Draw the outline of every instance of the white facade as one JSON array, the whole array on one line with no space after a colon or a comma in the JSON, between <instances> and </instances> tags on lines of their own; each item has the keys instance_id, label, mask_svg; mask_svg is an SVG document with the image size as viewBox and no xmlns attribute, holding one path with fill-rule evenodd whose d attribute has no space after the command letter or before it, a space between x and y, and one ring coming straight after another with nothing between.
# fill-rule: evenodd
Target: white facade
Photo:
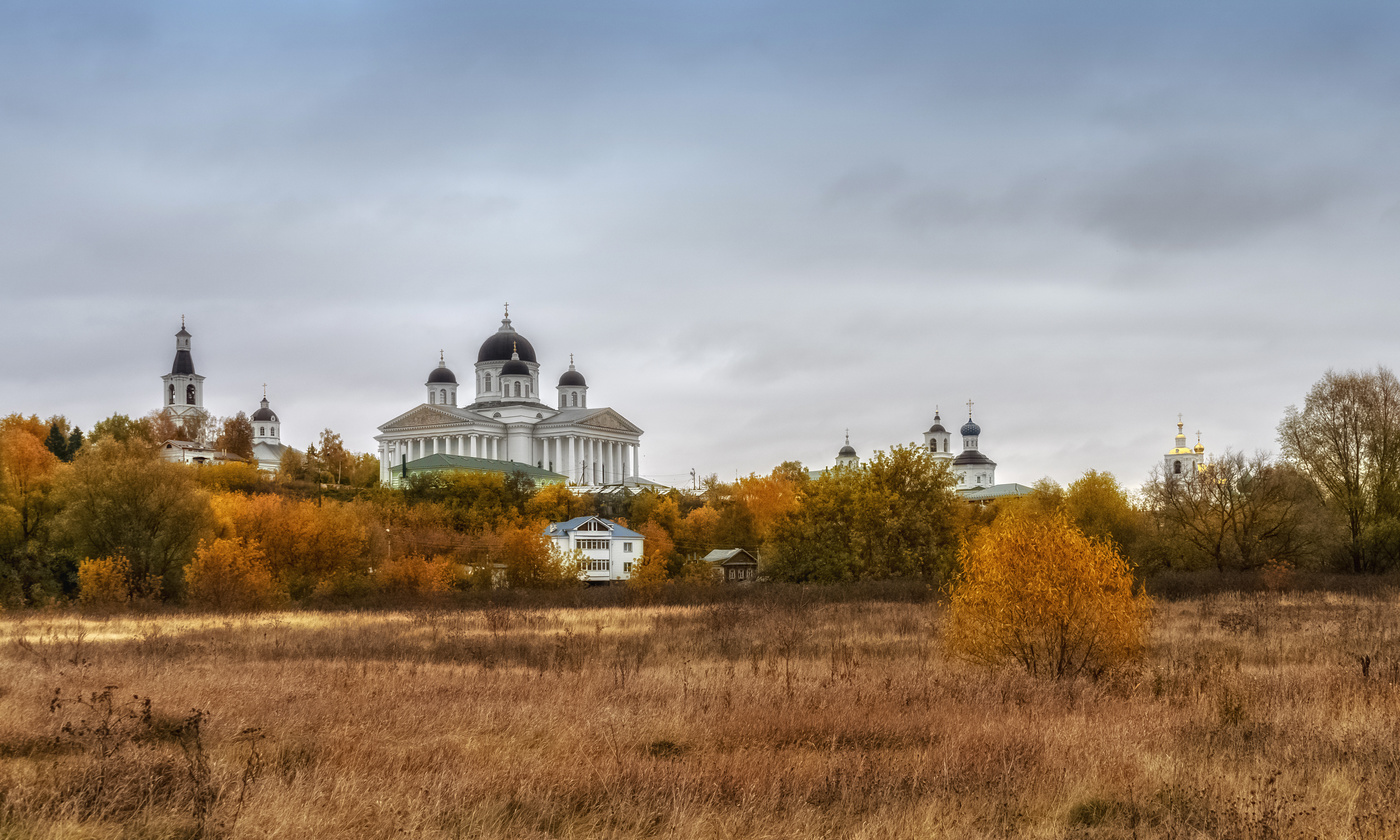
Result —
<instances>
[{"instance_id":1,"label":"white facade","mask_svg":"<svg viewBox=\"0 0 1400 840\"><path fill-rule=\"evenodd\" d=\"M610 408L588 408L586 383L573 364L560 378L556 395L567 407L554 408L541 402L540 369L531 343L515 331L507 314L498 330L481 345L474 369L475 400L467 406L458 406L457 380L441 355L439 365L428 377L426 401L378 427L380 478L387 482L394 467L437 453L528 464L564 475L574 484L587 487L619 483L638 477L640 429Z\"/></svg>"},{"instance_id":2,"label":"white facade","mask_svg":"<svg viewBox=\"0 0 1400 840\"><path fill-rule=\"evenodd\" d=\"M1199 438L1194 448L1188 447L1182 424L1179 417L1178 429L1173 446L1164 457L1164 477L1188 477L1195 474L1205 466L1205 450Z\"/></svg>"},{"instance_id":3,"label":"white facade","mask_svg":"<svg viewBox=\"0 0 1400 840\"><path fill-rule=\"evenodd\" d=\"M599 583L629 580L635 562L640 561L643 551L643 536L614 522L594 516L586 516L564 522L552 523L544 531L561 553L568 554L577 551L585 561L580 575L586 582Z\"/></svg>"}]
</instances>

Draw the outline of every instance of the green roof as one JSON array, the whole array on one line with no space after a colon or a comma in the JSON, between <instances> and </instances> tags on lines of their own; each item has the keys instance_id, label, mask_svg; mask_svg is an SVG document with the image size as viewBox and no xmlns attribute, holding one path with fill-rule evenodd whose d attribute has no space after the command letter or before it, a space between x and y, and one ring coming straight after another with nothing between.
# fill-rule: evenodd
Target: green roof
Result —
<instances>
[{"instance_id":1,"label":"green roof","mask_svg":"<svg viewBox=\"0 0 1400 840\"><path fill-rule=\"evenodd\" d=\"M958 491L962 499L969 501L987 501L999 498L1028 495L1034 492L1033 488L1015 483L1006 483Z\"/></svg>"},{"instance_id":2,"label":"green roof","mask_svg":"<svg viewBox=\"0 0 1400 840\"><path fill-rule=\"evenodd\" d=\"M440 453L436 453L403 464L395 465L391 472L395 478L401 477L405 468L410 472L465 471L511 474L520 473L530 478L538 485L558 483L568 481L566 476L531 465L522 463Z\"/></svg>"}]
</instances>

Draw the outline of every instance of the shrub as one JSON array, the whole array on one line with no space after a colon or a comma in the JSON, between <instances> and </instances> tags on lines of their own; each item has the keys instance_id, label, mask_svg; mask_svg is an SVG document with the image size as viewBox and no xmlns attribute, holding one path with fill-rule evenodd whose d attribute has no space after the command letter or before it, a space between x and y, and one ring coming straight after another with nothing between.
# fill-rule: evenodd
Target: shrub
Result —
<instances>
[{"instance_id":1,"label":"shrub","mask_svg":"<svg viewBox=\"0 0 1400 840\"><path fill-rule=\"evenodd\" d=\"M953 582L945 641L952 652L968 659L994 665L1015 662L1033 675L1058 678L1096 672L1142 655L1151 600L1135 590L1130 568L1110 543L1086 537L1059 512L1037 514L1014 510L999 517L991 526L965 544L960 553L962 569Z\"/></svg>"},{"instance_id":2,"label":"shrub","mask_svg":"<svg viewBox=\"0 0 1400 840\"><path fill-rule=\"evenodd\" d=\"M192 604L221 611L244 611L261 609L272 605L278 592L264 553L256 540L234 539L216 539L211 542L201 541L194 558L185 570L187 596Z\"/></svg>"},{"instance_id":3,"label":"shrub","mask_svg":"<svg viewBox=\"0 0 1400 840\"><path fill-rule=\"evenodd\" d=\"M434 556L429 559L418 554L397 559L388 560L374 570L372 577L377 588L383 592L412 593L437 593L451 591L466 586L465 574L460 564L453 562L450 557Z\"/></svg>"},{"instance_id":4,"label":"shrub","mask_svg":"<svg viewBox=\"0 0 1400 840\"><path fill-rule=\"evenodd\" d=\"M85 559L78 566L79 598L84 605L109 608L127 604L131 599L130 564L125 556L118 556Z\"/></svg>"}]
</instances>

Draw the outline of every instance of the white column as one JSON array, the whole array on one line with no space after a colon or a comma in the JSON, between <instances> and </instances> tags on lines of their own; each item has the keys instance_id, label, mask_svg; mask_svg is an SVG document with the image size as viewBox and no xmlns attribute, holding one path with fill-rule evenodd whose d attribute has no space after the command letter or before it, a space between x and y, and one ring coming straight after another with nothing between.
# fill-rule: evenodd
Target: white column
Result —
<instances>
[{"instance_id":1,"label":"white column","mask_svg":"<svg viewBox=\"0 0 1400 840\"><path fill-rule=\"evenodd\" d=\"M639 468L639 444L631 444L632 468L634 477L640 477Z\"/></svg>"}]
</instances>

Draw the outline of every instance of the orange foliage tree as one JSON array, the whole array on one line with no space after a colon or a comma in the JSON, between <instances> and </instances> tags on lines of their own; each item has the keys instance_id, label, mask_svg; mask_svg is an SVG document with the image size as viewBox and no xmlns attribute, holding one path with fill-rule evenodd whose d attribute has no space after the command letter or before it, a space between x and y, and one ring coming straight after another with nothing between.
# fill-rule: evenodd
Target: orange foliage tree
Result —
<instances>
[{"instance_id":1,"label":"orange foliage tree","mask_svg":"<svg viewBox=\"0 0 1400 840\"><path fill-rule=\"evenodd\" d=\"M951 652L971 660L993 665L1017 663L1033 675L1058 679L1092 673L1142 656L1152 601L1135 588L1130 568L1110 543L1085 536L1059 512L1037 516L1013 509L964 545L960 554L962 569L952 583L945 641Z\"/></svg>"},{"instance_id":2,"label":"orange foliage tree","mask_svg":"<svg viewBox=\"0 0 1400 840\"><path fill-rule=\"evenodd\" d=\"M265 554L270 572L292 597L298 599L311 594L318 585L330 580L343 581L352 578L365 580L372 557L384 557L386 536L373 509L362 503L288 499L275 495L223 493L214 495L212 503L219 536L226 538L242 537L257 543Z\"/></svg>"},{"instance_id":3,"label":"orange foliage tree","mask_svg":"<svg viewBox=\"0 0 1400 840\"><path fill-rule=\"evenodd\" d=\"M243 539L216 539L209 542L201 541L193 559L185 570L186 592L191 603L220 611L251 611L271 606L279 593L261 547L256 542Z\"/></svg>"},{"instance_id":4,"label":"orange foliage tree","mask_svg":"<svg viewBox=\"0 0 1400 840\"><path fill-rule=\"evenodd\" d=\"M412 555L386 561L375 568L372 577L377 589L383 592L400 593L435 593L448 592L464 586L467 582L462 566L449 557L439 556L425 557L421 555Z\"/></svg>"},{"instance_id":5,"label":"orange foliage tree","mask_svg":"<svg viewBox=\"0 0 1400 840\"><path fill-rule=\"evenodd\" d=\"M20 527L20 537L25 540L33 538L53 510L48 496L60 460L25 426L18 425L0 432L0 504L7 504L15 510Z\"/></svg>"},{"instance_id":6,"label":"orange foliage tree","mask_svg":"<svg viewBox=\"0 0 1400 840\"><path fill-rule=\"evenodd\" d=\"M117 556L84 559L78 568L79 600L83 605L110 608L123 605L130 601L131 595L129 561L123 556Z\"/></svg>"},{"instance_id":7,"label":"orange foliage tree","mask_svg":"<svg viewBox=\"0 0 1400 840\"><path fill-rule=\"evenodd\" d=\"M554 541L544 534L545 523L536 521L503 527L498 533L497 547L493 553L494 559L504 565L507 582L513 587L549 588L581 585L581 566L577 558L564 555L556 548Z\"/></svg>"}]
</instances>

